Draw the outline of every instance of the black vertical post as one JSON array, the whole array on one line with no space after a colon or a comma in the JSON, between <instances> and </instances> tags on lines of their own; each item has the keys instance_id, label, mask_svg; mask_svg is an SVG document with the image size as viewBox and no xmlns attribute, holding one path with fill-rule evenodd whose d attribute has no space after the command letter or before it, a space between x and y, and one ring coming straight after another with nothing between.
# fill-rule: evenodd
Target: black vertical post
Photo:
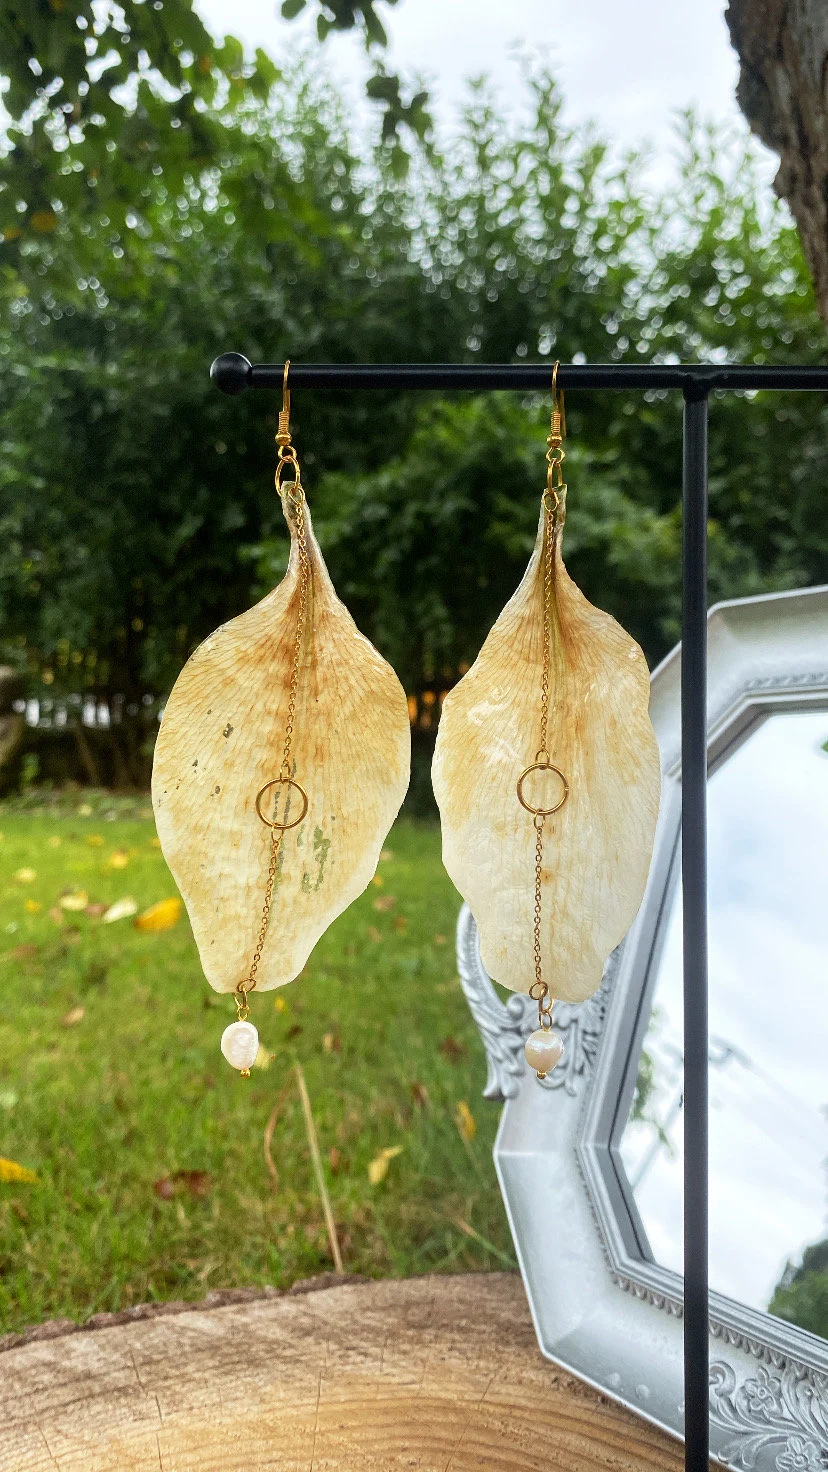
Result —
<instances>
[{"instance_id":1,"label":"black vertical post","mask_svg":"<svg viewBox=\"0 0 828 1472\"><path fill-rule=\"evenodd\" d=\"M708 1017L706 851L707 744L706 693L707 629L708 402L706 389L690 383L684 390L683 534L682 560L683 590L681 671L682 761L682 837L684 1048L684 1318L685 1472L709 1472L708 1343Z\"/></svg>"}]
</instances>

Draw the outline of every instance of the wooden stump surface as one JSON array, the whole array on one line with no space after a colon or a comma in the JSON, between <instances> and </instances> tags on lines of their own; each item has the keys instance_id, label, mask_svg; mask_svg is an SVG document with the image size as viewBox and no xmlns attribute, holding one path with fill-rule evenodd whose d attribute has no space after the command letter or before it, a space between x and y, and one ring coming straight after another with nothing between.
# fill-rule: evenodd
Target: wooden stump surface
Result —
<instances>
[{"instance_id":1,"label":"wooden stump surface","mask_svg":"<svg viewBox=\"0 0 828 1472\"><path fill-rule=\"evenodd\" d=\"M682 1449L673 1440L542 1358L537 1345L520 1278L506 1273L389 1281L306 1284L288 1293L184 1306L98 1318L81 1332L48 1325L0 1353L0 1469L4 1472L269 1472L395 1472L399 1469L444 1472L680 1472Z\"/></svg>"}]
</instances>

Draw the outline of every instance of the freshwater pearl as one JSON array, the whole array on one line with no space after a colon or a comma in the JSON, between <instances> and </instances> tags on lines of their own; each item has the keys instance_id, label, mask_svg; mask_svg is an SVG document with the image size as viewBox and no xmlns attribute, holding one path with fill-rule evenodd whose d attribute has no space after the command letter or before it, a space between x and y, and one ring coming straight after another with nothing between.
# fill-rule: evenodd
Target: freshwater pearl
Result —
<instances>
[{"instance_id":1,"label":"freshwater pearl","mask_svg":"<svg viewBox=\"0 0 828 1472\"><path fill-rule=\"evenodd\" d=\"M221 1052L231 1066L242 1072L249 1070L255 1062L259 1044L257 1028L248 1021L236 1021L227 1026L221 1038Z\"/></svg>"},{"instance_id":2,"label":"freshwater pearl","mask_svg":"<svg viewBox=\"0 0 828 1472\"><path fill-rule=\"evenodd\" d=\"M563 1056L564 1047L562 1038L552 1030L539 1028L530 1035L525 1044L525 1056L530 1067L535 1070L539 1077L543 1077L551 1071Z\"/></svg>"}]
</instances>

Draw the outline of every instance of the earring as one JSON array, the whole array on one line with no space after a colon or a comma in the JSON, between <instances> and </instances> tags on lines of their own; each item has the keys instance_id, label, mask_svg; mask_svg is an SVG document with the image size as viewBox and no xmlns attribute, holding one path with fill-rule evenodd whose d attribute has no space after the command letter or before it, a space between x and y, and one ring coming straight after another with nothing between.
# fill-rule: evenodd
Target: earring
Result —
<instances>
[{"instance_id":1,"label":"earring","mask_svg":"<svg viewBox=\"0 0 828 1472\"><path fill-rule=\"evenodd\" d=\"M493 979L538 1001L538 1027L525 1044L528 1063L542 1080L563 1054L562 1040L552 1030L552 997L579 1003L599 987L606 958L626 933L640 905L648 873L660 798L660 754L649 716L649 675L642 650L611 616L591 606L567 574L561 555L567 488L563 478L565 410L556 361L552 379L553 404L538 536L525 576L489 634L475 663L445 699L433 760L433 785L441 816L444 866L478 921L482 961Z\"/></svg>"},{"instance_id":2,"label":"earring","mask_svg":"<svg viewBox=\"0 0 828 1472\"><path fill-rule=\"evenodd\" d=\"M290 559L284 580L258 604L219 628L195 650L177 679L164 710L154 755L152 793L160 845L186 904L206 979L216 991L234 993L238 1018L225 1029L220 1046L227 1061L247 1077L257 1055L259 1035L249 1019L249 994L278 987L297 977L322 932L371 882L385 838L407 791L410 767L410 724L405 694L393 670L361 633L337 597L313 531L290 429L289 366L286 362L276 442L278 451L275 481L290 534Z\"/></svg>"}]
</instances>

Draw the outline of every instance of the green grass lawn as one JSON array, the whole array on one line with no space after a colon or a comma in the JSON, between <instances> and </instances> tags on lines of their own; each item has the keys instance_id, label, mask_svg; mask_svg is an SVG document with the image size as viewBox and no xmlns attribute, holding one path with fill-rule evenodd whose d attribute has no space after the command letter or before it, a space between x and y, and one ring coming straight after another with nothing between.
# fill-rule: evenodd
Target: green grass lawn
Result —
<instances>
[{"instance_id":1,"label":"green grass lawn","mask_svg":"<svg viewBox=\"0 0 828 1472\"><path fill-rule=\"evenodd\" d=\"M9 1331L56 1315L76 1318L149 1300L201 1297L209 1288L269 1283L280 1286L332 1267L296 1087L289 1086L270 1147L280 1178L273 1183L262 1148L265 1126L298 1058L304 1066L346 1270L376 1276L504 1267L515 1261L490 1156L500 1107L480 1099L485 1073L482 1048L456 978L453 933L459 900L442 867L438 829L401 820L392 831L374 883L319 942L302 977L288 987L252 998L252 1015L270 1059L245 1082L227 1066L219 1052L220 1033L235 1014L232 999L215 995L203 978L186 916L165 932L140 931L130 918L105 924L100 907L130 896L141 910L177 892L157 845L149 803L91 793L0 804L0 1155L36 1172L37 1183L0 1182L0 1326ZM383 1181L372 1186L367 1169L379 1152L399 1145ZM61 907L68 891L86 893L90 911ZM465 1102L477 1127L461 1130Z\"/></svg>"}]
</instances>

